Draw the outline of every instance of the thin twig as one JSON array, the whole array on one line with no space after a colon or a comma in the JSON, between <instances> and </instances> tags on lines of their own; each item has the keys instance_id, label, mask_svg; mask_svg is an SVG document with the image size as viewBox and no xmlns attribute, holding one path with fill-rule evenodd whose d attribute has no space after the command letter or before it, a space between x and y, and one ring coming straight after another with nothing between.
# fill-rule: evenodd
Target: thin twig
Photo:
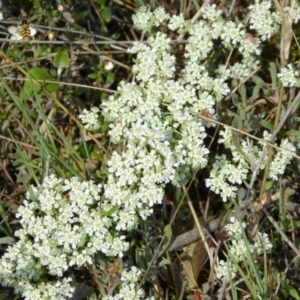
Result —
<instances>
[{"instance_id":1,"label":"thin twig","mask_svg":"<svg viewBox=\"0 0 300 300\"><path fill-rule=\"evenodd\" d=\"M300 157L295 154L292 152L278 146L274 145L270 142L263 139L259 138L244 131L223 123L215 120L208 117L206 117L200 114L200 115L197 116L211 123L217 124L223 127L242 134L247 136L264 144L265 144L265 147L271 147L278 150L299 160L300 160ZM295 106L294 104L292 108ZM286 120L285 118L284 122ZM281 124L280 122L279 126ZM276 134L278 133L277 131Z\"/></svg>"},{"instance_id":2,"label":"thin twig","mask_svg":"<svg viewBox=\"0 0 300 300\"><path fill-rule=\"evenodd\" d=\"M213 262L213 257L207 242L204 231L202 226L201 226L194 208L192 202L190 198L187 190L185 186L182 187L190 209L196 225L201 238L203 242L208 255L210 259L210 262Z\"/></svg>"}]
</instances>

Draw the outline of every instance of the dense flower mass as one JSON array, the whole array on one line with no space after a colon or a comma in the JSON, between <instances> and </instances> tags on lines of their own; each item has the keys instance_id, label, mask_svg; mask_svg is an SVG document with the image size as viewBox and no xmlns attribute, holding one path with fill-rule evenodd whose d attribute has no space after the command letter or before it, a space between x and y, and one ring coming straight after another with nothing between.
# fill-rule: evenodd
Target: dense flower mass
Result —
<instances>
[{"instance_id":1,"label":"dense flower mass","mask_svg":"<svg viewBox=\"0 0 300 300\"><path fill-rule=\"evenodd\" d=\"M126 148L121 154L113 153L112 158L108 164L110 176L105 188L105 196L109 199L116 195L112 201L130 208L132 215L126 220L122 220L119 216L115 216L121 229L134 227L134 218L136 210L144 219L152 212L152 206L161 201L164 186L169 182L175 185L179 185L189 178L191 170L205 167L209 153L202 142L206 136L205 128L206 124L198 116L204 111L214 118L216 103L230 92L226 81L230 78L242 78L247 76L259 65L260 43L279 31L280 15L271 11L271 3L267 1L257 2L250 7L249 21L251 28L257 31L257 38L246 32L243 24L224 20L214 4L203 8L203 20L193 23L184 20L182 16L169 16L160 9L152 14L143 7L134 18L135 25L146 31L162 23L181 34L188 32L189 36L185 48L185 60L181 72L181 77L177 78L172 42L165 33L158 32L151 36L144 42L137 42L128 51L137 55L133 69L135 80L131 83L120 83L119 94L103 102L102 113L110 125L111 140L116 143L126 139ZM249 172L259 159L263 146L252 145L251 149L245 139L240 146L242 151L238 151L229 131L225 130L227 138L220 139L232 153L232 163L225 156L217 157L210 175L206 182L208 187L221 195L224 201L236 196L237 187L247 178ZM241 60L235 63L229 68L221 64L213 72L203 63L213 50L217 39L222 41L224 48L229 50L238 49L241 55ZM269 178L275 178L284 172L285 166L290 162L290 156L278 155L272 164ZM283 68L281 81L287 81L287 77L294 78L290 68L290 75ZM288 141L284 141L286 149L295 150ZM147 191L156 191L152 199L149 199ZM129 205L125 199L131 199Z\"/></svg>"},{"instance_id":2,"label":"dense flower mass","mask_svg":"<svg viewBox=\"0 0 300 300\"><path fill-rule=\"evenodd\" d=\"M124 241L124 237L112 228L113 221L107 211L100 207L100 193L102 189L101 185L97 185L90 181L81 182L76 178L65 180L59 179L52 175L46 178L41 186L33 187L27 194L27 198L19 208L16 216L20 219L21 229L14 234L19 238L18 242L9 248L0 261L1 272L0 276L2 284L12 286L23 294L26 299L64 299L72 294L74 289L70 284L70 279L66 278L62 280L61 278L70 267L75 266L79 268L88 264L92 264L92 260L95 254L101 252L109 256L121 255L128 247L128 243ZM39 282L45 271L58 281L43 283ZM104 203L104 207L112 207Z\"/></svg>"},{"instance_id":3,"label":"dense flower mass","mask_svg":"<svg viewBox=\"0 0 300 300\"><path fill-rule=\"evenodd\" d=\"M19 241L10 247L0 260L0 276L2 284L12 286L27 299L65 299L74 292L69 279L63 276L72 267L80 268L92 263L95 255L122 256L129 246L122 232L136 228L139 218L147 218L152 212L153 206L162 202L166 184L183 185L191 178L191 173L206 166L209 160L209 151L204 141L207 136L206 128L214 125L203 120L202 115L209 115L211 119L217 118L216 104L231 92L227 82L248 77L259 65L260 43L279 31L280 14L271 11L270 1L257 1L250 7L249 22L252 33L246 33L247 24L222 18L222 12L213 5L202 8L202 19L195 21L184 20L183 15L171 16L159 7L152 13L145 7L141 8L133 19L136 28L148 32L146 41L136 42L128 52L135 55L135 63L132 68L135 77L132 82L121 82L117 93L102 101L101 109L84 110L79 117L88 130L96 131L101 127L98 116L99 112L109 125L110 142L122 145L121 150L113 152L107 164L108 173L102 186L91 182L81 182L75 178L63 180L50 175L41 185L31 188L17 214L22 228L15 233ZM262 151L262 145L249 145L249 141L241 139L241 144L238 149L233 140L232 132L227 129L221 132L219 141L233 154L231 160L224 156L216 157L210 176L206 181L207 187L221 195L224 201L236 196L237 186L247 179L248 173L256 164ZM134 295L141 299L145 296L142 290L136 291L140 271L133 269L129 272L123 273L117 296L107 296L107 299L131 299ZM270 178L275 179L284 172L286 164L291 160L289 156L275 153L270 170ZM298 86L298 72L288 66L282 69L279 77L284 86ZM187 38L184 42L184 53L179 62L176 48L181 39L173 40L164 32L159 32L158 27L173 30L175 35L188 33ZM219 276L226 279L237 271L232 262L220 262ZM239 257L246 247L239 241L234 241L234 256ZM286 140L282 140L282 147L292 152L296 149ZM230 57L234 50L239 60L231 62ZM219 62L213 61L216 52L220 53ZM265 236L260 236L266 241L265 249L271 247ZM47 283L41 280L48 276ZM228 227L228 232L236 230Z\"/></svg>"}]
</instances>

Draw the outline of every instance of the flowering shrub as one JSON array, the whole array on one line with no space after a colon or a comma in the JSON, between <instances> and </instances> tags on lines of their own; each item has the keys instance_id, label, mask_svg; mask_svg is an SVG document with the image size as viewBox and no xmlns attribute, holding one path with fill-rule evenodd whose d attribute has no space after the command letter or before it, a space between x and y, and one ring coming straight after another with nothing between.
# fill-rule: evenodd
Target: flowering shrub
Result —
<instances>
[{"instance_id":1,"label":"flowering shrub","mask_svg":"<svg viewBox=\"0 0 300 300\"><path fill-rule=\"evenodd\" d=\"M182 34L187 33L189 37L185 46L185 59L179 79L175 69L176 58L173 54L172 42L165 33L159 32L150 36L146 42L136 42L129 52L137 54L133 68L135 79L132 83L121 82L117 95L110 96L108 100L103 102L102 113L106 120L111 123L109 132L111 140L116 143L126 139L126 148L121 154L114 152L109 163L109 179L105 189L105 196L118 204L131 205L133 210L145 219L152 212L151 207L161 201L164 185L170 182L178 187L189 179L192 170L205 167L207 163L209 152L204 145L205 126L209 125L198 116L203 112L208 113L213 118L219 118L215 113L215 104L230 92L226 79L247 76L259 65L260 43L278 32L281 19L279 13L271 12L271 1L262 1L248 7L251 13L249 18L250 28L257 31L257 39L246 32L243 23L225 22L215 5L205 7L202 12L203 20L193 23L180 16L169 16L161 7L152 13L143 8L133 18L135 25L138 29L150 32L152 28L166 21L169 29ZM221 135L219 142L224 144L232 153L232 162L225 156L217 157L210 175L206 182L208 188L221 195L224 201L236 196L237 186L245 180L257 161L264 145L254 145L250 148L245 139L241 141L241 150L252 158L252 162L243 156L233 141L232 132L226 129ZM220 40L225 49L238 51L243 59L228 68L221 64L215 69L209 68L204 63L214 49L216 40ZM277 152L276 157L272 163L269 178L276 179L282 174L292 157ZM295 77L298 73L288 77L284 67L282 73L278 75L286 86L286 80L292 85L296 84ZM80 116L88 130L95 126L87 117L90 112L84 111ZM281 146L294 153L295 147L287 140L282 140ZM121 229L128 228L127 224L119 217ZM124 204L124 199L131 199L130 204ZM268 135L265 131L263 138L267 140ZM149 197L150 190L154 195ZM132 220L128 223L134 225ZM262 164L262 169L266 166Z\"/></svg>"},{"instance_id":2,"label":"flowering shrub","mask_svg":"<svg viewBox=\"0 0 300 300\"><path fill-rule=\"evenodd\" d=\"M7 250L0 262L2 271L0 275L2 283L15 287L16 291L23 292L27 299L34 299L34 297L43 297L51 299L64 299L72 294L74 289L70 284L71 278L60 279L71 266L81 267L91 263L95 254L101 252L106 255L111 256L121 255L128 247L128 243L124 241L124 236L112 229L113 222L108 211L100 207L100 199L101 185L97 185L91 182L80 182L76 177L69 180L58 179L53 175L44 179L43 184L37 187L32 186L32 190L27 193L27 198L19 208L16 216L20 218L21 229L15 232L18 242ZM44 273L51 275L58 279L54 282L39 283ZM104 202L103 207L109 207Z\"/></svg>"},{"instance_id":3,"label":"flowering shrub","mask_svg":"<svg viewBox=\"0 0 300 300\"><path fill-rule=\"evenodd\" d=\"M16 234L18 242L7 250L0 262L2 283L12 286L27 299L64 299L72 294L71 280L63 275L73 266L80 268L91 263L98 252L108 256L122 256L129 246L122 232L131 230L137 226L139 218L145 219L152 213L154 205L162 202L166 184L183 185L190 179L192 171L207 166L210 152L205 145L206 127L214 126L200 118L202 113L208 114L213 119L217 119L216 104L231 92L228 83L232 79L247 77L259 65L260 43L278 32L281 19L279 14L271 11L270 1L257 2L250 9L249 27L257 32L257 38L246 32L246 24L223 20L221 11L214 5L205 7L202 12L202 19L196 22L185 20L182 15L172 17L159 7L152 13L142 7L133 19L137 29L149 32L149 36L145 42L136 42L128 51L136 56L133 70L135 77L131 83L121 82L116 94L103 101L101 112L109 126L110 141L114 143L123 143L123 151L113 152L108 163L108 176L102 186L89 182L80 182L75 178L64 180L49 176L39 187L32 187L18 213L22 227ZM207 185L212 190L221 195L224 201L235 196L237 185L247 178L251 165L236 149L230 131L224 130L220 140L232 154L232 162L224 156L217 157ZM176 70L177 58L174 49L177 41L172 41L166 33L154 28L162 25L177 34L186 34L185 52L180 71ZM100 110L94 107L90 112L85 109L79 117L87 129L97 131L100 127L97 116ZM119 295L114 299L129 299L136 288L136 283L127 278L119 288ZM274 179L284 171L289 158L277 155L269 176ZM282 70L280 77L285 86L296 85L298 73L289 68ZM216 49L225 54L216 65L210 63L211 55ZM240 59L227 67L226 61L230 51L238 52ZM255 162L262 150L259 145L252 147ZM284 147L292 151L296 150L287 141L283 141ZM247 154L248 145L242 140L242 149ZM44 284L45 273L53 276ZM137 291L138 297L144 297L143 291ZM136 270L136 278L141 274Z\"/></svg>"}]
</instances>

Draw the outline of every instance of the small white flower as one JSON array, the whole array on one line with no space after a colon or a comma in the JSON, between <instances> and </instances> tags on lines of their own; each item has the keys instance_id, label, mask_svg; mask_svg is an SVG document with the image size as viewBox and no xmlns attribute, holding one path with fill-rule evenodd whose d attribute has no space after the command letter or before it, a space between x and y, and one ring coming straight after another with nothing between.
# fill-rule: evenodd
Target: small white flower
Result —
<instances>
[{"instance_id":1,"label":"small white flower","mask_svg":"<svg viewBox=\"0 0 300 300\"><path fill-rule=\"evenodd\" d=\"M279 25L281 22L281 18L279 13L271 12L271 1L255 1L255 4L248 6L251 11L250 18L249 23L250 21L250 29L255 29L260 36L262 41L266 40L266 39L271 37L275 33L279 32Z\"/></svg>"},{"instance_id":2,"label":"small white flower","mask_svg":"<svg viewBox=\"0 0 300 300\"><path fill-rule=\"evenodd\" d=\"M203 13L203 18L214 22L218 20L218 22L222 13L222 11L217 9L215 4L212 5L209 5L204 8Z\"/></svg>"},{"instance_id":3,"label":"small white flower","mask_svg":"<svg viewBox=\"0 0 300 300\"><path fill-rule=\"evenodd\" d=\"M243 24L236 24L235 22L229 21L224 24L223 32L221 35L222 41L223 39L223 44L230 49L231 48L241 42L241 41L245 35L245 31L243 29Z\"/></svg>"},{"instance_id":4,"label":"small white flower","mask_svg":"<svg viewBox=\"0 0 300 300\"><path fill-rule=\"evenodd\" d=\"M273 246L271 242L270 241L269 236L265 233L258 232L256 238L257 243L256 246L257 250L260 250L259 253L262 253L263 248L267 251L271 249Z\"/></svg>"},{"instance_id":5,"label":"small white flower","mask_svg":"<svg viewBox=\"0 0 300 300\"><path fill-rule=\"evenodd\" d=\"M151 11L148 10L146 6L141 6L143 7L139 8L135 15L133 15L132 19L135 27L140 30L145 31L150 31L151 27L154 25L155 21L155 20Z\"/></svg>"},{"instance_id":6,"label":"small white flower","mask_svg":"<svg viewBox=\"0 0 300 300\"><path fill-rule=\"evenodd\" d=\"M183 30L185 26L185 22L183 14L182 13L179 15L174 15L171 17L168 25L169 29L174 31L177 30Z\"/></svg>"},{"instance_id":7,"label":"small white flower","mask_svg":"<svg viewBox=\"0 0 300 300\"><path fill-rule=\"evenodd\" d=\"M225 262L224 260L220 260L219 264L216 271L217 278L221 279L225 282L229 282L233 280L235 278L237 270L236 266L229 260L228 260Z\"/></svg>"},{"instance_id":8,"label":"small white flower","mask_svg":"<svg viewBox=\"0 0 300 300\"><path fill-rule=\"evenodd\" d=\"M236 239L240 239L242 236L242 232L243 228L246 228L246 224L243 222L239 222L239 220L234 217L231 217L230 219L230 223L226 224L224 228L225 228L227 234L232 238Z\"/></svg>"},{"instance_id":9,"label":"small white flower","mask_svg":"<svg viewBox=\"0 0 300 300\"><path fill-rule=\"evenodd\" d=\"M100 109L96 107L92 107L90 111L89 111L85 109L82 112L79 116L79 117L84 125L85 123L85 126L84 126L87 130L94 131L98 130L100 128L100 124L98 120L98 114L100 110Z\"/></svg>"},{"instance_id":10,"label":"small white flower","mask_svg":"<svg viewBox=\"0 0 300 300\"><path fill-rule=\"evenodd\" d=\"M283 175L287 165L291 162L292 158L292 156L286 153L279 150L278 150L273 158L272 162L271 162L269 174L269 178L271 178L274 180L278 180L278 176ZM281 141L281 143L280 147L293 153L297 152L295 146L286 139L285 139Z\"/></svg>"},{"instance_id":11,"label":"small white flower","mask_svg":"<svg viewBox=\"0 0 300 300\"><path fill-rule=\"evenodd\" d=\"M291 64L290 64L285 67L282 68L280 73L278 73L278 77L282 83L284 87L298 87L300 86L299 73L297 70L295 70Z\"/></svg>"},{"instance_id":12,"label":"small white flower","mask_svg":"<svg viewBox=\"0 0 300 300\"><path fill-rule=\"evenodd\" d=\"M160 7L159 7L154 10L153 14L156 20L155 21L155 25L158 26L163 22L167 20L168 18L169 20L169 14L165 12L164 8Z\"/></svg>"},{"instance_id":13,"label":"small white flower","mask_svg":"<svg viewBox=\"0 0 300 300\"><path fill-rule=\"evenodd\" d=\"M108 61L106 61L103 63L104 69L109 71L113 69L114 68L114 64L110 61L106 60Z\"/></svg>"}]
</instances>

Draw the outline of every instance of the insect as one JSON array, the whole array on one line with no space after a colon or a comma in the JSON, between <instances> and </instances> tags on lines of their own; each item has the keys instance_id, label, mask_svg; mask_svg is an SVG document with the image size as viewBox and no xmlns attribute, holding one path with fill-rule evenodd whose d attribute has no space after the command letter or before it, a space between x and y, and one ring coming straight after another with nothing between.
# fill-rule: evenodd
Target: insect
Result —
<instances>
[{"instance_id":1,"label":"insect","mask_svg":"<svg viewBox=\"0 0 300 300\"><path fill-rule=\"evenodd\" d=\"M30 23L28 19L29 18L24 17L23 16L19 25L19 29L18 32L24 41L29 41L31 36L31 32Z\"/></svg>"},{"instance_id":2,"label":"insect","mask_svg":"<svg viewBox=\"0 0 300 300\"><path fill-rule=\"evenodd\" d=\"M27 17L22 17L22 18L18 26L10 26L8 27L8 31L11 35L10 39L13 40L17 40L17 41L21 40L25 41L29 41L31 37L33 37L36 33L37 32L36 29L31 27L30 24L30 23Z\"/></svg>"}]
</instances>

